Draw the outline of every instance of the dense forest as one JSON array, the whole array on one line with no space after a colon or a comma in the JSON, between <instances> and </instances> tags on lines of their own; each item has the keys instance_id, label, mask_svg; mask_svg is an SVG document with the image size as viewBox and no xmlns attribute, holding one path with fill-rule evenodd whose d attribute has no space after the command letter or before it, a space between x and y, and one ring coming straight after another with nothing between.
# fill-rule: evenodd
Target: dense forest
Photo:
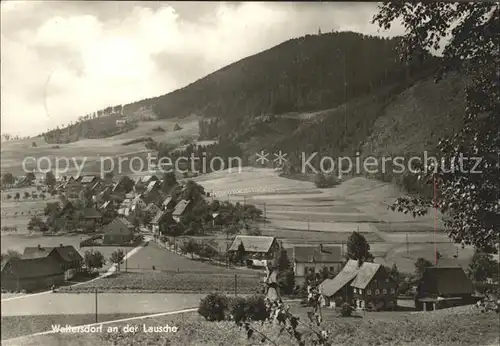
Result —
<instances>
[{"instance_id":1,"label":"dense forest","mask_svg":"<svg viewBox=\"0 0 500 346\"><path fill-rule=\"evenodd\" d=\"M194 114L202 116L206 119L218 119L216 132L213 127L201 129L203 139L209 133L217 132L219 136L233 134L251 119L268 115L295 112L317 111L334 107L383 87L395 84L411 78L425 70L417 60L406 65L400 61L398 52L399 40L368 36L351 32L337 32L318 35L310 35L290 40L270 49L232 64L172 93L132 104L136 107L151 105L160 118L187 116ZM432 59L429 59L426 66L432 65Z\"/></svg>"}]
</instances>

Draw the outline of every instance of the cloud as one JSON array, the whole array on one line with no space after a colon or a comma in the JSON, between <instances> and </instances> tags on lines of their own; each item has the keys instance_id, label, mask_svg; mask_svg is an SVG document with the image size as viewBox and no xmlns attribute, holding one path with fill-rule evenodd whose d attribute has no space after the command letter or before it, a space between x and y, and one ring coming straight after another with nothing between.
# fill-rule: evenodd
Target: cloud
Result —
<instances>
[{"instance_id":1,"label":"cloud","mask_svg":"<svg viewBox=\"0 0 500 346\"><path fill-rule=\"evenodd\" d=\"M377 34L377 27L368 23L376 10L376 4L320 3L211 3L105 2L15 2L1 3L2 22L1 65L2 100L2 132L33 135L50 128L76 120L80 116L111 105L130 103L139 99L161 95L182 87L226 65L269 48L291 38L316 33L319 27L325 32L332 30L349 30L372 34ZM400 27L390 34L401 34Z\"/></svg>"}]
</instances>

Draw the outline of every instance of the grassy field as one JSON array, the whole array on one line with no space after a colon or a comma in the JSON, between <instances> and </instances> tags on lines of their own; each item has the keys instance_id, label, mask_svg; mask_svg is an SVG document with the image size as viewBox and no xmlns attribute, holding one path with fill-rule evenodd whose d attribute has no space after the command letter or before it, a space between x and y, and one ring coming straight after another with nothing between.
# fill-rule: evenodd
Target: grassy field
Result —
<instances>
[{"instance_id":1,"label":"grassy field","mask_svg":"<svg viewBox=\"0 0 500 346\"><path fill-rule=\"evenodd\" d=\"M76 170L72 160L75 159L78 164L85 163L85 172L99 173L100 166L99 161L103 156L112 158L135 155L146 152L143 142L130 145L122 145L123 142L143 137L149 137L158 142L163 141L177 146L184 140L192 140L196 138L198 133L198 119L194 117L186 117L160 120L142 123L135 129L113 137L100 139L88 139L66 144L59 144L57 149L54 144L46 144L42 138L37 138L25 140L2 142L1 155L1 173L10 172L16 175L24 175L22 165L23 159L30 156L35 158L49 157L54 168L56 156L70 158L71 166L67 174L75 174ZM166 132L157 132L152 130L160 125ZM174 124L179 124L182 129L178 131L173 131ZM38 147L31 147L32 142L36 142ZM30 166L28 161L29 169L36 168Z\"/></svg>"},{"instance_id":2,"label":"grassy field","mask_svg":"<svg viewBox=\"0 0 500 346\"><path fill-rule=\"evenodd\" d=\"M210 292L215 291L234 292L236 279L237 290L242 293L253 293L262 288L263 273L250 271L241 271L220 266L213 265L196 260L192 260L176 254L165 249L154 243L150 244L142 248L129 259L126 264L122 264L121 271L118 275L104 278L74 287L61 288L61 292L91 292L96 289L108 292L135 291L148 292ZM156 270L151 270L154 265Z\"/></svg>"},{"instance_id":3,"label":"grassy field","mask_svg":"<svg viewBox=\"0 0 500 346\"><path fill-rule=\"evenodd\" d=\"M329 339L332 345L367 346L378 345L419 346L424 345L447 346L477 345L486 346L498 344L498 315L491 313L479 313L468 307L461 307L454 310L412 314L395 312L383 312L368 314L360 318L341 318L332 313L325 312L324 321L321 326L328 331ZM54 334L20 339L15 343L6 342L5 345L116 345L219 345L273 345L268 341L262 344L258 336L248 340L244 329L240 329L232 322L207 322L195 312L180 315L168 316L125 322L138 326L140 331L133 333L100 333L75 335L65 334ZM254 327L270 338L275 345L297 345L286 332L279 335L280 326L269 324L262 325L258 323ZM145 333L142 326L168 326L177 328L177 332L164 333ZM299 331L306 333L311 330L304 324L308 320L303 311L297 311L300 318ZM118 323L105 326L116 326L121 330L126 323Z\"/></svg>"},{"instance_id":4,"label":"grassy field","mask_svg":"<svg viewBox=\"0 0 500 346\"><path fill-rule=\"evenodd\" d=\"M293 180L278 176L277 172L271 169L245 168L240 173L218 172L194 178L208 191L214 193L218 200L253 204L265 212L266 222L261 225L262 235L275 236L287 246L310 244L340 244L345 242L352 231L357 230L363 233L370 244L378 262L391 266L396 263L400 271L413 272L416 259L420 257L433 261L435 246L447 261L456 259L456 263L467 267L473 252L470 248L463 249L452 244L443 230L442 216L431 209L427 216L415 219L411 216L391 211L387 207L396 198L402 195L401 191L390 184L360 177L349 179L334 188L324 189L317 189L312 182Z\"/></svg>"},{"instance_id":5,"label":"grassy field","mask_svg":"<svg viewBox=\"0 0 500 346\"><path fill-rule=\"evenodd\" d=\"M130 271L128 272L122 272L117 275L90 282L74 287L64 287L59 290L62 292L94 292L96 289L104 292L165 292L172 293L176 292L197 293L208 293L217 291L222 292L235 293L235 286L238 293L247 294L262 292L264 275L251 274L239 272L234 274L230 274L201 271L172 272L160 271Z\"/></svg>"}]
</instances>

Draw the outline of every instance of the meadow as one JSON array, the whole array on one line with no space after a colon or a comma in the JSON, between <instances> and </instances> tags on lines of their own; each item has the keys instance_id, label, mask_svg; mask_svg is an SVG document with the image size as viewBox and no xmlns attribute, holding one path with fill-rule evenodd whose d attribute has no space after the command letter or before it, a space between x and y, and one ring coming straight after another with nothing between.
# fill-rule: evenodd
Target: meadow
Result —
<instances>
[{"instance_id":1,"label":"meadow","mask_svg":"<svg viewBox=\"0 0 500 346\"><path fill-rule=\"evenodd\" d=\"M338 318L335 312L323 309L325 319L320 327L328 331L329 341L333 345L366 346L379 345L398 345L412 346L431 345L440 346L497 345L499 340L498 317L495 313L480 313L473 307L468 306L426 313L390 312L367 313L360 318ZM262 335L257 335L248 341L245 330L228 321L218 322L207 322L195 312L175 315L128 321L125 323L139 326L139 330L134 333L107 333L107 332L77 335L65 334L54 334L32 337L27 337L10 342L4 342L3 345L66 345L70 346L81 345L189 345L280 345L298 345L286 332L280 334L278 325L253 323L253 327L271 339L261 343ZM178 331L167 333L145 333L142 326L175 326ZM303 310L291 308L300 318L298 330L303 333L310 332L308 319ZM125 326L124 322L105 325L110 327L115 326L120 330Z\"/></svg>"}]
</instances>

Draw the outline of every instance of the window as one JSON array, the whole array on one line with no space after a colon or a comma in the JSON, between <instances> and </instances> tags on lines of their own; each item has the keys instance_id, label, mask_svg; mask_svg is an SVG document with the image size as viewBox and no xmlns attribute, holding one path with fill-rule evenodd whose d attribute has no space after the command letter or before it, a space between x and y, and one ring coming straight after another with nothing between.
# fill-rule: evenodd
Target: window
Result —
<instances>
[{"instance_id":1,"label":"window","mask_svg":"<svg viewBox=\"0 0 500 346\"><path fill-rule=\"evenodd\" d=\"M335 270L336 269L332 266L331 268L330 266L330 272L334 272Z\"/></svg>"},{"instance_id":2,"label":"window","mask_svg":"<svg viewBox=\"0 0 500 346\"><path fill-rule=\"evenodd\" d=\"M378 289L376 289L375 292L376 295L379 295L380 294L380 290Z\"/></svg>"},{"instance_id":3,"label":"window","mask_svg":"<svg viewBox=\"0 0 500 346\"><path fill-rule=\"evenodd\" d=\"M367 295L371 295L372 293L372 292L369 288L367 291Z\"/></svg>"},{"instance_id":4,"label":"window","mask_svg":"<svg viewBox=\"0 0 500 346\"><path fill-rule=\"evenodd\" d=\"M395 289L393 288L390 289L391 294L394 294L395 293Z\"/></svg>"},{"instance_id":5,"label":"window","mask_svg":"<svg viewBox=\"0 0 500 346\"><path fill-rule=\"evenodd\" d=\"M362 289L359 289L359 293L362 294Z\"/></svg>"},{"instance_id":6,"label":"window","mask_svg":"<svg viewBox=\"0 0 500 346\"><path fill-rule=\"evenodd\" d=\"M384 288L383 290L383 294L386 295L387 293L387 289Z\"/></svg>"},{"instance_id":7,"label":"window","mask_svg":"<svg viewBox=\"0 0 500 346\"><path fill-rule=\"evenodd\" d=\"M355 287L353 290L354 293L357 293L357 289Z\"/></svg>"}]
</instances>

